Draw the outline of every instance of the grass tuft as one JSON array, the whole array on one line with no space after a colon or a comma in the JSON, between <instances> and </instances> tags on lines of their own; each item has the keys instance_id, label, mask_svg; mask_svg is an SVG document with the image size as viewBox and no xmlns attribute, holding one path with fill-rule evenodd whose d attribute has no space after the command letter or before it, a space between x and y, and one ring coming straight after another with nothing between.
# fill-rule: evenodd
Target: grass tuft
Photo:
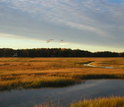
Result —
<instances>
[{"instance_id":1,"label":"grass tuft","mask_svg":"<svg viewBox=\"0 0 124 107\"><path fill-rule=\"evenodd\" d=\"M100 98L92 100L93 99L89 100L87 100L76 102L78 103L71 104L71 107L124 107L124 97L113 97L109 98Z\"/></svg>"}]
</instances>

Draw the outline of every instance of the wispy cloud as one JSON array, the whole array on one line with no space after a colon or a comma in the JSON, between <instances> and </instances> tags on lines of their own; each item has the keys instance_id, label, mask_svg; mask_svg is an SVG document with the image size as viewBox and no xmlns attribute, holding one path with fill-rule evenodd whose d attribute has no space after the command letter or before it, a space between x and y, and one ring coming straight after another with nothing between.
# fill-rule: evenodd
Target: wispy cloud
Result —
<instances>
[{"instance_id":1,"label":"wispy cloud","mask_svg":"<svg viewBox=\"0 0 124 107\"><path fill-rule=\"evenodd\" d=\"M34 37L42 39L42 38L47 40L48 39L52 38L65 39L71 38L70 41L75 41L74 37L77 32L78 37L76 41L76 42L80 42L82 38L82 42L88 41L86 42L92 41L92 43L96 44L100 44L104 45L105 42L111 46L116 45L120 46L120 45L124 44L122 41L124 38L123 33L124 35L124 12L123 14L124 8L124 0L117 0L119 1L111 0L0 0L0 22L2 23L0 26L1 30L6 31L17 32L18 33L22 32L29 36L35 35ZM8 16L3 18L2 17L2 16ZM15 31L13 30L16 29ZM95 38L90 38L93 37ZM116 41L117 43L114 42Z\"/></svg>"},{"instance_id":2,"label":"wispy cloud","mask_svg":"<svg viewBox=\"0 0 124 107\"><path fill-rule=\"evenodd\" d=\"M100 35L98 36L104 36L105 37L109 36L107 33L100 29L89 25L81 24L67 21L63 20L59 20L61 19L57 20L59 23L62 23L71 27L73 27L77 29L83 30L87 30L89 32L94 32L98 34Z\"/></svg>"}]
</instances>

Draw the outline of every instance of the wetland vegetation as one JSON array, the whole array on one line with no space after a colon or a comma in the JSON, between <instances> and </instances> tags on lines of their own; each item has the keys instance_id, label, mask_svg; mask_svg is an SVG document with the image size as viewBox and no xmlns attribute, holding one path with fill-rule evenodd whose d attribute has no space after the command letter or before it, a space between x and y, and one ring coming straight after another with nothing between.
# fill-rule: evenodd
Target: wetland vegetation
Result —
<instances>
[{"instance_id":1,"label":"wetland vegetation","mask_svg":"<svg viewBox=\"0 0 124 107\"><path fill-rule=\"evenodd\" d=\"M124 107L124 97L111 97L109 98L105 97L107 98L100 98L88 100L80 101L71 105L71 107Z\"/></svg>"},{"instance_id":2,"label":"wetland vegetation","mask_svg":"<svg viewBox=\"0 0 124 107\"><path fill-rule=\"evenodd\" d=\"M0 58L0 90L9 90L13 89L32 88L51 87L62 87L72 85L78 83L79 83L83 80L90 79L124 79L124 58ZM101 66L116 67L116 69L112 68L113 69L109 69L97 67L93 68L93 67L84 66L84 64L87 64L91 62L93 62L92 64L96 66Z\"/></svg>"},{"instance_id":3,"label":"wetland vegetation","mask_svg":"<svg viewBox=\"0 0 124 107\"><path fill-rule=\"evenodd\" d=\"M71 103L70 107L124 107L124 97L111 97L109 98L105 97L103 98L99 98L87 100L80 101L72 104ZM63 107L58 104L55 104L51 102L48 103L40 105L36 105L33 107Z\"/></svg>"}]
</instances>

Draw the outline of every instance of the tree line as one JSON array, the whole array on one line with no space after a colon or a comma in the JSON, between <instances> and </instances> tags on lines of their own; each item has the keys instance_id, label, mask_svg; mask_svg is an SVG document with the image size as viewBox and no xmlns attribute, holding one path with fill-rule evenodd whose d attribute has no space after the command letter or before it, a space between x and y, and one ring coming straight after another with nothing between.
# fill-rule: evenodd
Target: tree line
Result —
<instances>
[{"instance_id":1,"label":"tree line","mask_svg":"<svg viewBox=\"0 0 124 107\"><path fill-rule=\"evenodd\" d=\"M93 52L82 50L77 49L73 50L72 49L56 48L46 48L30 49L15 49L17 50L13 49L5 48L1 48L0 51L0 57L124 57L124 52L119 53L117 52L103 51L105 52Z\"/></svg>"}]
</instances>

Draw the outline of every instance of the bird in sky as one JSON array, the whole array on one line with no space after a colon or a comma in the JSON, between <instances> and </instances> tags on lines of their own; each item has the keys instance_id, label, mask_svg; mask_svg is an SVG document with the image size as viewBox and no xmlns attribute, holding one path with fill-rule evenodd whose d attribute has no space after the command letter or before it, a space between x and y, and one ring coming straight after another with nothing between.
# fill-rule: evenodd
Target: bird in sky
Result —
<instances>
[{"instance_id":1,"label":"bird in sky","mask_svg":"<svg viewBox=\"0 0 124 107\"><path fill-rule=\"evenodd\" d=\"M60 40L60 42L64 42L64 40Z\"/></svg>"},{"instance_id":2,"label":"bird in sky","mask_svg":"<svg viewBox=\"0 0 124 107\"><path fill-rule=\"evenodd\" d=\"M53 40L55 39L50 39L45 42L49 43L55 41Z\"/></svg>"}]
</instances>

